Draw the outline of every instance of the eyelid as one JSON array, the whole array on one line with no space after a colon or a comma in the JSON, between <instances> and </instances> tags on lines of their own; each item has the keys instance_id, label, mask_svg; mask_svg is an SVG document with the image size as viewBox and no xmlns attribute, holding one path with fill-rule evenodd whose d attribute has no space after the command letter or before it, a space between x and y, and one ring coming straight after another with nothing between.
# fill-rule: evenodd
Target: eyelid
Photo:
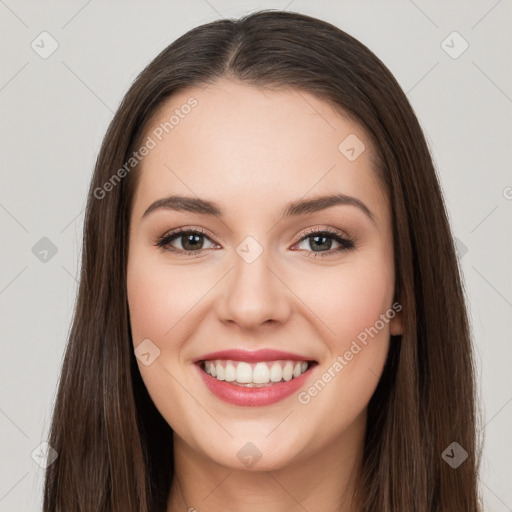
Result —
<instances>
[{"instance_id":1,"label":"eyelid","mask_svg":"<svg viewBox=\"0 0 512 512\"><path fill-rule=\"evenodd\" d=\"M349 234L339 228L323 227L314 226L314 227L307 228L303 231L301 231L300 236L296 243L297 243L308 237L308 235L315 233L327 233L331 235L336 235L347 240L355 241L355 238L350 236Z\"/></svg>"},{"instance_id":2,"label":"eyelid","mask_svg":"<svg viewBox=\"0 0 512 512\"><path fill-rule=\"evenodd\" d=\"M214 237L205 229L198 226L191 225L191 226L186 225L184 226L180 226L176 228L166 231L161 235L156 235L155 238L157 240L162 238L171 236L179 233L186 232L198 232L203 235L207 236L209 238L213 239Z\"/></svg>"}]
</instances>

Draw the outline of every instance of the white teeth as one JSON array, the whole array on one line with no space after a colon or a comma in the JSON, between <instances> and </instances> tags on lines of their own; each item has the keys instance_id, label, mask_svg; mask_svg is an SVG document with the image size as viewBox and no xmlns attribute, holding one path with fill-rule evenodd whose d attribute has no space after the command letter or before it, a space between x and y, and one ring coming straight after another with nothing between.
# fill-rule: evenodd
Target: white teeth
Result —
<instances>
[{"instance_id":1,"label":"white teeth","mask_svg":"<svg viewBox=\"0 0 512 512\"><path fill-rule=\"evenodd\" d=\"M283 369L283 379L286 381L288 381L292 379L293 373L293 365L291 362L287 362L285 365L285 367Z\"/></svg>"},{"instance_id":2,"label":"white teeth","mask_svg":"<svg viewBox=\"0 0 512 512\"><path fill-rule=\"evenodd\" d=\"M236 370L233 364L227 364L225 368L225 379L227 382L231 382L236 380Z\"/></svg>"},{"instance_id":3,"label":"white teeth","mask_svg":"<svg viewBox=\"0 0 512 512\"><path fill-rule=\"evenodd\" d=\"M225 371L221 364L217 362L216 367L216 378L219 380L224 380L225 378Z\"/></svg>"},{"instance_id":4,"label":"white teeth","mask_svg":"<svg viewBox=\"0 0 512 512\"><path fill-rule=\"evenodd\" d=\"M252 382L252 368L248 363L244 362L239 362L236 369L236 381L240 383L248 383Z\"/></svg>"},{"instance_id":5,"label":"white teeth","mask_svg":"<svg viewBox=\"0 0 512 512\"><path fill-rule=\"evenodd\" d=\"M257 363L253 371L252 382L257 383L268 383L270 379L270 371L267 364L260 362L262 363Z\"/></svg>"},{"instance_id":6,"label":"white teeth","mask_svg":"<svg viewBox=\"0 0 512 512\"><path fill-rule=\"evenodd\" d=\"M219 360L214 361L205 361L203 367L206 373L219 380L224 380L232 383L236 385L244 385L248 387L265 385L271 383L286 382L298 377L308 369L309 363L305 361L281 361L248 363L243 361Z\"/></svg>"},{"instance_id":7,"label":"white teeth","mask_svg":"<svg viewBox=\"0 0 512 512\"><path fill-rule=\"evenodd\" d=\"M273 382L280 382L282 379L282 369L281 365L277 362L274 362L270 370L270 380Z\"/></svg>"}]
</instances>

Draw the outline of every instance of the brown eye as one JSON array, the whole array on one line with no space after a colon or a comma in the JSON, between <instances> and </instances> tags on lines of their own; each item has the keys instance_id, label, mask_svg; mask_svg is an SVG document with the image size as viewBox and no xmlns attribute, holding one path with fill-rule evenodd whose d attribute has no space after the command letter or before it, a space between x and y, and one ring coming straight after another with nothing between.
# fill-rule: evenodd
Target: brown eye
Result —
<instances>
[{"instance_id":1,"label":"brown eye","mask_svg":"<svg viewBox=\"0 0 512 512\"><path fill-rule=\"evenodd\" d=\"M214 246L215 244L203 233L196 230L180 230L175 232L165 235L159 239L156 245L164 248L172 252L177 252L194 253L206 248L205 245L206 239Z\"/></svg>"}]
</instances>

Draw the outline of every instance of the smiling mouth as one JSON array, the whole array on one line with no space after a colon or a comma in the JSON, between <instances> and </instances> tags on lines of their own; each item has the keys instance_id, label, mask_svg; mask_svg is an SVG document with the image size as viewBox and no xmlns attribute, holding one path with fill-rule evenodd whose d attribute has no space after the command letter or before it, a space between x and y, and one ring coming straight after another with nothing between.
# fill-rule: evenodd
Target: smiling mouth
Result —
<instances>
[{"instance_id":1,"label":"smiling mouth","mask_svg":"<svg viewBox=\"0 0 512 512\"><path fill-rule=\"evenodd\" d=\"M288 382L297 378L309 371L318 363L314 361L277 360L273 361L250 362L218 359L216 360L204 360L197 363L205 373L219 381L224 381L235 386L248 387L265 387L277 385L281 383Z\"/></svg>"}]
</instances>

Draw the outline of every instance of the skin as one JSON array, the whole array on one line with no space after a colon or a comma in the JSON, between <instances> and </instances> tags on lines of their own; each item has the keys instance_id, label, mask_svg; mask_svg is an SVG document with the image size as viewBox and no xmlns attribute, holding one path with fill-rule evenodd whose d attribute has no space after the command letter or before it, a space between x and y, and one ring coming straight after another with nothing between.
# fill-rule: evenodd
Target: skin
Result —
<instances>
[{"instance_id":1,"label":"skin","mask_svg":"<svg viewBox=\"0 0 512 512\"><path fill-rule=\"evenodd\" d=\"M299 403L296 393L275 404L262 407L243 407L219 401L205 386L191 360L208 352L231 348L256 349L273 348L307 356L319 363L304 392L346 352L359 334L378 320L393 304L395 275L390 205L372 165L373 148L362 128L310 93L281 89L259 88L224 79L206 88L188 89L166 100L148 126L146 136L192 96L199 102L143 160L131 215L127 285L134 348L147 338L159 348L160 354L148 367L137 360L141 375L154 403L174 431L175 473L168 502L168 510L249 511L349 511L349 499L362 458L368 404L382 372L392 334L402 333L402 314L396 314L308 404ZM358 198L372 211L375 223L354 205L339 205L318 212L280 219L284 208L291 201L339 192ZM143 217L145 210L155 201L175 193L215 201L223 211L222 217L160 208ZM199 255L173 253L155 245L155 239L176 228L200 228L207 233ZM320 248L303 233L309 228L338 230L358 240L354 251L333 252L341 245L331 238L331 248ZM349 161L337 148L349 134L355 134L367 148L355 161ZM235 250L248 235L256 238L264 253L248 264ZM236 454L248 441L257 447L262 457L247 469ZM186 235L170 243L177 250L188 247Z\"/></svg>"}]
</instances>

